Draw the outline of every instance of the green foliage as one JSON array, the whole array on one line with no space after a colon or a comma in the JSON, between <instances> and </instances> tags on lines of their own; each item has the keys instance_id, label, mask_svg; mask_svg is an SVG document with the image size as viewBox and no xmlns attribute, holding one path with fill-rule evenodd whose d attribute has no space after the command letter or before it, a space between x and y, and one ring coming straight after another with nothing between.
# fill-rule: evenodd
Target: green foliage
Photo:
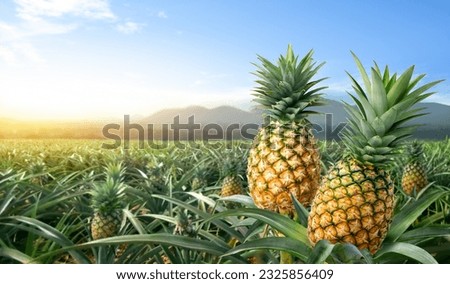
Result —
<instances>
[{"instance_id":1,"label":"green foliage","mask_svg":"<svg viewBox=\"0 0 450 284\"><path fill-rule=\"evenodd\" d=\"M348 244L334 244L324 241L312 247L307 239L305 226L309 209L296 202L297 217L293 220L279 214L256 208L251 198L246 194L223 198L219 196L223 162L220 158L226 156L235 161L245 161L249 144L242 142L232 144L221 142L210 145L186 145L186 150L171 145L166 149L140 149L134 145L128 150L106 150L101 148L102 141L68 140L2 140L0 146L0 263L248 263L256 259L264 263L280 263L280 252L286 252L293 256L293 263L450 263L450 140L423 143L423 161L429 172L430 185L416 196L410 197L403 194L399 187L402 166L406 161L398 159L392 173L396 186L396 201L395 216L388 235L379 252L373 256ZM126 189L126 195L120 195L120 201L124 206L124 220L118 236L90 242L89 221L91 214L91 192L94 184L105 185L109 179L111 184L122 184ZM321 145L324 170L343 154L341 144ZM204 171L207 180L205 185L194 190L191 186L193 178ZM240 203L239 209L227 209L225 202ZM162 177L162 186L155 186L154 177ZM238 172L245 184L245 173Z\"/></svg>"}]
</instances>

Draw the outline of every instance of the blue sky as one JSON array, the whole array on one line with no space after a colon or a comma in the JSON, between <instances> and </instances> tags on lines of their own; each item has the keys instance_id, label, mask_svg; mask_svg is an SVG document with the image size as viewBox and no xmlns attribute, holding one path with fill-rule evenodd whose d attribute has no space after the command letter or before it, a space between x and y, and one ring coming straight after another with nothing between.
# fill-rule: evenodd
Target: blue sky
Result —
<instances>
[{"instance_id":1,"label":"blue sky","mask_svg":"<svg viewBox=\"0 0 450 284\"><path fill-rule=\"evenodd\" d=\"M297 53L303 55L310 49L315 49L315 60L327 62L318 76L331 77L323 83L328 85L327 97L337 100L345 99L345 90L351 90L346 71L356 75L357 71L349 51L354 51L368 68L374 59L380 65L389 64L391 70L401 72L411 65L416 65L417 74L427 73L423 83L440 79L447 79L433 90L439 92L428 100L450 105L450 35L448 29L450 25L450 1L410 1L406 0L376 1L298 1L252 0L245 1L227 0L216 1L196 0L149 1L95 0L0 0L0 116L39 119L57 118L62 119L121 117L125 114L146 115L163 108L196 105L211 107L225 104L250 109L255 77L251 74L257 53L274 61L290 42Z\"/></svg>"}]
</instances>

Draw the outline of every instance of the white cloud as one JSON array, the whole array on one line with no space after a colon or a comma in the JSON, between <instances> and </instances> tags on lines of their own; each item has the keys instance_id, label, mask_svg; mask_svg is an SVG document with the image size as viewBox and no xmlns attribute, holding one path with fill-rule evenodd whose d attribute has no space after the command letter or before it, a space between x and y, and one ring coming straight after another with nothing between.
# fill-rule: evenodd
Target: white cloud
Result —
<instances>
[{"instance_id":1,"label":"white cloud","mask_svg":"<svg viewBox=\"0 0 450 284\"><path fill-rule=\"evenodd\" d=\"M331 93L335 93L346 94L347 91L352 91L352 86L350 81L348 80L343 81L327 83L329 82L325 81L321 84L329 86L328 87L328 88L324 90L324 92Z\"/></svg>"},{"instance_id":2,"label":"white cloud","mask_svg":"<svg viewBox=\"0 0 450 284\"><path fill-rule=\"evenodd\" d=\"M168 18L168 16L165 11L160 11L157 13L157 17L164 19Z\"/></svg>"},{"instance_id":3,"label":"white cloud","mask_svg":"<svg viewBox=\"0 0 450 284\"><path fill-rule=\"evenodd\" d=\"M16 0L18 16L26 20L33 17L59 17L68 14L96 19L114 19L115 17L109 7L108 1L104 0L28 0Z\"/></svg>"},{"instance_id":4,"label":"white cloud","mask_svg":"<svg viewBox=\"0 0 450 284\"><path fill-rule=\"evenodd\" d=\"M36 62L44 62L38 51L32 45L29 38L41 35L47 35L64 34L72 31L78 28L80 21L74 19L70 22L61 23L60 18L67 16L82 18L86 18L92 20L111 20L115 21L116 17L111 10L107 0L14 0L16 7L16 16L22 21L13 25L4 22L0 22L0 41L2 44L0 50L0 60L12 65L22 58ZM124 27L128 33L136 31L140 26L129 25Z\"/></svg>"},{"instance_id":5,"label":"white cloud","mask_svg":"<svg viewBox=\"0 0 450 284\"><path fill-rule=\"evenodd\" d=\"M118 24L116 27L119 32L126 34L132 34L139 31L142 27L142 25L134 22L128 21L122 24Z\"/></svg>"}]
</instances>

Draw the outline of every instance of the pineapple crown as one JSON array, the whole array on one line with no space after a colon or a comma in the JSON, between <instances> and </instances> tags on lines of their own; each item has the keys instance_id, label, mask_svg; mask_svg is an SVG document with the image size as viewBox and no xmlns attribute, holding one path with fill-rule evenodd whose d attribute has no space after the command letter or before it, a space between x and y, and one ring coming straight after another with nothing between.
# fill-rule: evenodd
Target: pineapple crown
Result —
<instances>
[{"instance_id":1,"label":"pineapple crown","mask_svg":"<svg viewBox=\"0 0 450 284\"><path fill-rule=\"evenodd\" d=\"M320 82L326 78L316 80L312 80L312 78L324 64L324 62L317 66L312 57L314 50L310 50L301 60L295 55L291 45L288 45L286 56L280 55L277 66L261 56L257 56L262 65L254 64L258 69L254 73L259 79L255 81L259 86L255 88L253 96L255 96L254 102L258 103L263 110L265 110L265 115L271 120L279 121L284 123L289 122L298 122L303 121L308 122L307 116L318 112L312 111L310 107L322 105L324 104L320 91L328 87L321 87L313 88Z\"/></svg>"},{"instance_id":2,"label":"pineapple crown","mask_svg":"<svg viewBox=\"0 0 450 284\"><path fill-rule=\"evenodd\" d=\"M422 156L423 152L423 145L419 142L415 140L409 145L409 146L407 149L410 162L414 162L416 161Z\"/></svg>"},{"instance_id":3,"label":"pineapple crown","mask_svg":"<svg viewBox=\"0 0 450 284\"><path fill-rule=\"evenodd\" d=\"M223 161L223 170L222 168L223 173L223 177L232 176L238 176L243 167L242 168L243 163L244 162L239 159L231 157L229 157Z\"/></svg>"},{"instance_id":4,"label":"pineapple crown","mask_svg":"<svg viewBox=\"0 0 450 284\"><path fill-rule=\"evenodd\" d=\"M106 181L101 183L95 183L91 192L92 197L91 201L92 207L95 212L108 213L124 207L124 203L123 201L125 186L123 183L123 174L125 173L125 169L122 165L122 163L118 163L116 164L112 163L105 166L106 174Z\"/></svg>"},{"instance_id":5,"label":"pineapple crown","mask_svg":"<svg viewBox=\"0 0 450 284\"><path fill-rule=\"evenodd\" d=\"M421 111L425 108L414 108L415 104L435 93L426 91L443 80L428 83L419 87L415 87L425 74L412 78L414 66L409 67L405 72L398 77L396 73L391 75L387 65L382 73L376 62L371 69L371 75L370 79L358 57L352 52L353 57L359 70L364 84L364 88L348 73L353 85L356 96L348 93L356 104L356 108L344 102L349 118L349 123L344 134L344 142L350 151L350 155L362 163L371 165L380 166L391 160L398 154L399 146L406 138L410 137L418 125L412 125L404 126L405 122L426 114Z\"/></svg>"}]
</instances>

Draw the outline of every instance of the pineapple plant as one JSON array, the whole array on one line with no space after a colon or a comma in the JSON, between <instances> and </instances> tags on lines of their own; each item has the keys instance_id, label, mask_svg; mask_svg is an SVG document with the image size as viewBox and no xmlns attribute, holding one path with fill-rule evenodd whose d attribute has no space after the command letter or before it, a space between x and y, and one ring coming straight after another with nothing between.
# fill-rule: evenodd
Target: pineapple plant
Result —
<instances>
[{"instance_id":1,"label":"pineapple plant","mask_svg":"<svg viewBox=\"0 0 450 284\"><path fill-rule=\"evenodd\" d=\"M256 82L258 86L255 90L255 101L263 109L266 123L259 129L249 153L247 171L247 175L250 194L256 205L260 208L278 212L285 215L293 215L295 210L291 198L291 194L305 206L309 205L319 186L321 168L320 157L317 144L312 132L311 124L308 119L308 115L315 113L310 107L322 105L323 101L320 91L327 87L315 87L318 83L325 79L311 80L324 63L317 65L312 58L313 50L309 51L302 59L295 55L291 46L289 44L286 56L280 56L277 65L260 56L261 65L256 65L257 70L254 74L259 78Z\"/></svg>"},{"instance_id":2,"label":"pineapple plant","mask_svg":"<svg viewBox=\"0 0 450 284\"><path fill-rule=\"evenodd\" d=\"M94 213L92 217L90 226L92 239L94 240L111 237L117 235L118 231L119 231L122 219L122 210L124 206L123 200L124 196L124 192L123 175L125 171L120 162L117 164L111 164L107 166L106 181L101 183L95 183L92 192L91 205Z\"/></svg>"},{"instance_id":3,"label":"pineapple plant","mask_svg":"<svg viewBox=\"0 0 450 284\"><path fill-rule=\"evenodd\" d=\"M210 174L207 167L203 166L199 166L201 167L196 167L195 172L190 184L191 184L191 189L195 191L195 190L199 190L208 186L208 175Z\"/></svg>"},{"instance_id":4,"label":"pineapple plant","mask_svg":"<svg viewBox=\"0 0 450 284\"><path fill-rule=\"evenodd\" d=\"M166 185L164 173L165 168L163 162L157 162L156 160L147 165L148 171L147 170L148 180L148 184L152 191L155 192L164 192L166 189Z\"/></svg>"},{"instance_id":5,"label":"pineapple plant","mask_svg":"<svg viewBox=\"0 0 450 284\"><path fill-rule=\"evenodd\" d=\"M402 180L402 186L403 190L407 195L411 195L415 192L416 193L420 192L424 187L428 185L428 181L425 167L422 165L421 160L423 155L423 151L422 146L419 142L415 141L408 147L408 154L409 160L403 171Z\"/></svg>"},{"instance_id":6,"label":"pineapple plant","mask_svg":"<svg viewBox=\"0 0 450 284\"><path fill-rule=\"evenodd\" d=\"M399 148L402 142L412 134L417 125L404 126L405 122L423 114L420 108L413 108L416 104L431 95L426 91L441 81L436 81L415 88L417 84L425 75L412 78L414 66L409 67L398 79L396 73L391 76L387 65L383 73L376 64L371 70L371 80L359 59L352 53L364 83L364 88L349 74L356 96L349 94L356 104L356 108L346 104L346 110L349 116L349 123L344 134L343 140L348 153L330 169L327 175L323 179L320 187L312 203L311 211L308 220L308 238L313 245L324 239L328 240L332 243L342 242L354 244L360 249L367 249L373 254L379 249L387 233L393 215L394 197L394 185L391 179L388 169L394 157L399 154Z\"/></svg>"},{"instance_id":7,"label":"pineapple plant","mask_svg":"<svg viewBox=\"0 0 450 284\"><path fill-rule=\"evenodd\" d=\"M236 157L232 157L228 156L224 161L223 172L224 179L223 179L221 188L220 197L226 197L236 195L243 194L244 191L241 178L239 174L242 166L240 159Z\"/></svg>"}]
</instances>

